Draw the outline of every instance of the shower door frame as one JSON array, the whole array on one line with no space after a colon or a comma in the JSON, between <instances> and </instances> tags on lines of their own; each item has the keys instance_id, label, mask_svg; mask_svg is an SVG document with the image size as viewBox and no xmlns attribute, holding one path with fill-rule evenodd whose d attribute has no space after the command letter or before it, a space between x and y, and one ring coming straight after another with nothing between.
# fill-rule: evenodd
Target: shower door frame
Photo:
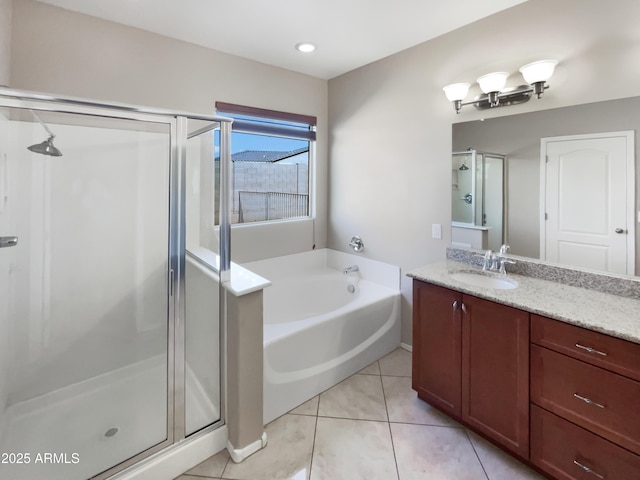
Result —
<instances>
[{"instance_id":1,"label":"shower door frame","mask_svg":"<svg viewBox=\"0 0 640 480\"><path fill-rule=\"evenodd\" d=\"M0 88L0 107L110 118L168 125L170 129L169 176L169 236L167 284L167 398L166 439L114 466L89 478L88 480L105 480L123 471L187 438L194 440L224 425L224 391L226 364L223 352L225 337L224 294L220 295L220 313L219 320L222 327L219 346L221 375L220 380L221 402L219 420L190 435L185 435L185 382L186 360L185 329L185 260L186 256L185 189L186 144L188 138L187 123L189 119L219 124L220 132L220 238L219 242L220 262L220 289L230 277L230 190L231 155L230 142L231 125L233 120L225 117L156 109L116 103L108 103L73 97L57 97L42 93Z\"/></svg>"}]
</instances>

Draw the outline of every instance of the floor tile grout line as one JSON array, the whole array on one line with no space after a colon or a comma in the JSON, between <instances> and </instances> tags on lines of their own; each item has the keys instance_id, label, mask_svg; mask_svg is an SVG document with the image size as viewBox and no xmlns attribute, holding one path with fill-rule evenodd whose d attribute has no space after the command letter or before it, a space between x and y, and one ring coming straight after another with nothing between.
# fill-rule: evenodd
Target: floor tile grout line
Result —
<instances>
[{"instance_id":1,"label":"floor tile grout line","mask_svg":"<svg viewBox=\"0 0 640 480\"><path fill-rule=\"evenodd\" d=\"M459 430L464 430L465 428L464 426L444 425L433 424L427 423L419 423L403 421L390 421L389 423L393 424L404 425L409 425L429 427L446 428L454 429Z\"/></svg>"},{"instance_id":2,"label":"floor tile grout line","mask_svg":"<svg viewBox=\"0 0 640 480\"><path fill-rule=\"evenodd\" d=\"M389 432L391 441L392 453L393 453L394 461L396 469L396 472L398 480L400 480L400 476L398 462L396 453L395 449L395 445L393 433L391 427L391 423L388 423Z\"/></svg>"},{"instance_id":3,"label":"floor tile grout line","mask_svg":"<svg viewBox=\"0 0 640 480\"><path fill-rule=\"evenodd\" d=\"M392 432L388 406L386 397L387 395L384 387L384 383L382 380L382 374L380 378L385 406L387 417L387 425L389 432L391 442L391 446L393 455L396 472L398 480L400 480L400 475L399 471L398 462L395 449L395 445Z\"/></svg>"},{"instance_id":4,"label":"floor tile grout line","mask_svg":"<svg viewBox=\"0 0 640 480\"><path fill-rule=\"evenodd\" d=\"M389 423L388 419L371 419L361 418L345 417L333 416L321 415L316 416L319 418L325 418L335 420L348 420L366 422L385 423ZM398 422L393 422L396 423Z\"/></svg>"},{"instance_id":5,"label":"floor tile grout line","mask_svg":"<svg viewBox=\"0 0 640 480\"><path fill-rule=\"evenodd\" d=\"M224 479L224 473L225 475L229 462L231 461L231 457L229 455L225 463L225 465L220 475L221 480L223 477Z\"/></svg>"},{"instance_id":6,"label":"floor tile grout line","mask_svg":"<svg viewBox=\"0 0 640 480\"><path fill-rule=\"evenodd\" d=\"M311 454L309 466L309 473L307 478L310 480L311 478L313 467L313 462L315 450L315 445L317 436L318 424L318 420L319 418L317 414L316 417L314 429L314 435ZM319 400L318 402L318 411L319 409Z\"/></svg>"},{"instance_id":7,"label":"floor tile grout line","mask_svg":"<svg viewBox=\"0 0 640 480\"><path fill-rule=\"evenodd\" d=\"M482 461L479 456L475 446L469 435L469 433L467 429L465 427L464 431L465 435L470 443L475 454L482 468L487 480L490 480L489 476Z\"/></svg>"}]
</instances>

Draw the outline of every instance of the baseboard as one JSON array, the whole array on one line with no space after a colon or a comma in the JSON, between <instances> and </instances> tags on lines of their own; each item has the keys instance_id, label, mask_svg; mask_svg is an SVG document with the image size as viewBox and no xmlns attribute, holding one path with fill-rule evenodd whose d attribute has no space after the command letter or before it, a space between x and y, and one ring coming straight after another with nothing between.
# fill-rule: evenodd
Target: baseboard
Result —
<instances>
[{"instance_id":1,"label":"baseboard","mask_svg":"<svg viewBox=\"0 0 640 480\"><path fill-rule=\"evenodd\" d=\"M250 456L263 448L267 445L267 435L264 431L261 438L242 448L237 449L227 440L227 449L231 458L234 463L239 463Z\"/></svg>"},{"instance_id":2,"label":"baseboard","mask_svg":"<svg viewBox=\"0 0 640 480\"><path fill-rule=\"evenodd\" d=\"M412 345L409 345L401 342L400 345L400 347L410 352L412 352Z\"/></svg>"}]
</instances>

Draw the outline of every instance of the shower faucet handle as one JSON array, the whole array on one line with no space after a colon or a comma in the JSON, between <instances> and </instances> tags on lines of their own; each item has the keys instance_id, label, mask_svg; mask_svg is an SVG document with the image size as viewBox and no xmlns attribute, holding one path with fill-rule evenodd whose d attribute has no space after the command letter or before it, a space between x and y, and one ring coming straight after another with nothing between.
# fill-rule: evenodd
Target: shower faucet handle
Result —
<instances>
[{"instance_id":1,"label":"shower faucet handle","mask_svg":"<svg viewBox=\"0 0 640 480\"><path fill-rule=\"evenodd\" d=\"M357 253L358 253L364 250L364 244L362 240L359 236L353 236L349 244L350 247Z\"/></svg>"}]
</instances>

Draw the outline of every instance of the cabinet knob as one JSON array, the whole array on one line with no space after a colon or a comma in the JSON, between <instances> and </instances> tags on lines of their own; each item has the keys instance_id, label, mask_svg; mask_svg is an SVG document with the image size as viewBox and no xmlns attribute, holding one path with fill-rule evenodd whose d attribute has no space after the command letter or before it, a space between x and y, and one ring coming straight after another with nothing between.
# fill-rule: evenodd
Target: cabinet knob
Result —
<instances>
[{"instance_id":1,"label":"cabinet knob","mask_svg":"<svg viewBox=\"0 0 640 480\"><path fill-rule=\"evenodd\" d=\"M466 314L467 313L467 309L465 304L463 302L461 306L462 312Z\"/></svg>"},{"instance_id":2,"label":"cabinet knob","mask_svg":"<svg viewBox=\"0 0 640 480\"><path fill-rule=\"evenodd\" d=\"M458 302L459 301L455 300L452 305L452 307L455 313L456 309L457 311L458 306Z\"/></svg>"}]
</instances>

